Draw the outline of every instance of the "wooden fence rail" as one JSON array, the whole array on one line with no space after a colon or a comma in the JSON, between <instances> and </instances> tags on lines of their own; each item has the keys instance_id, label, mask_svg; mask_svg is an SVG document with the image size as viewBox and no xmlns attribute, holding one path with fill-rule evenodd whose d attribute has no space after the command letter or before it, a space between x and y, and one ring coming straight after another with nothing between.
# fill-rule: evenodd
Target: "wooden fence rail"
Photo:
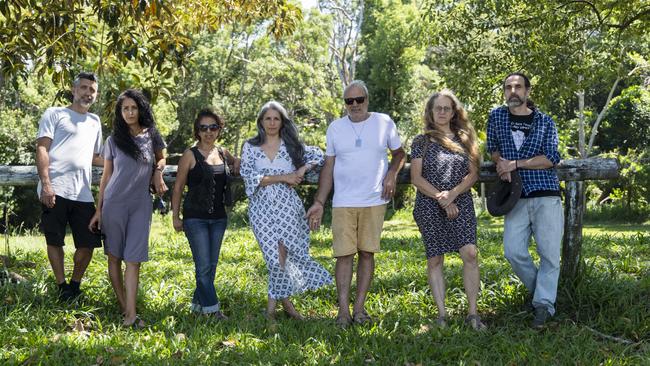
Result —
<instances>
[{"instance_id":1,"label":"wooden fence rail","mask_svg":"<svg viewBox=\"0 0 650 366\"><path fill-rule=\"evenodd\" d=\"M581 260L582 234L583 219L585 203L582 187L587 180L605 180L616 179L619 175L619 166L616 159L589 158L585 159L565 160L559 163L556 169L560 180L566 181L565 188L565 223L562 253L562 278L570 280L576 278ZM38 178L36 167L32 166L0 166L0 186L33 186L37 184ZM486 162L481 165L479 182L494 182L497 178L494 164L490 162ZM176 175L176 166L167 166L164 172L164 179L170 186L174 182ZM402 170L398 178L398 184L410 184L410 168L408 164ZM93 170L93 183L98 184L103 169L96 167ZM315 180L305 182L302 184L317 184Z\"/></svg>"},{"instance_id":2,"label":"wooden fence rail","mask_svg":"<svg viewBox=\"0 0 650 366\"><path fill-rule=\"evenodd\" d=\"M619 171L619 167L616 159L608 159L590 158L586 159L564 160L557 165L556 169L560 180L567 181L602 180L614 179L618 177ZM35 166L0 166L0 186L29 186L36 185L38 181L38 176ZM491 182L496 180L497 176L494 164L490 162L485 162L481 165L479 182ZM404 184L410 184L410 167L407 163L400 173L397 183ZM164 178L167 183L173 183L176 176L176 166L169 166L165 167ZM93 170L93 183L98 184L101 176L102 168L96 166ZM304 184L312 184L317 183L314 181L309 181Z\"/></svg>"}]
</instances>

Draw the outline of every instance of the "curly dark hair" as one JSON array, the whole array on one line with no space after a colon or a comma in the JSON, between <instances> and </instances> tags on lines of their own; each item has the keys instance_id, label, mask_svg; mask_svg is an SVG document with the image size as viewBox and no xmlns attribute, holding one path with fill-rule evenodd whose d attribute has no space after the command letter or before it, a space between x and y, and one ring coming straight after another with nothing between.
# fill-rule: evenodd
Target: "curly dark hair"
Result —
<instances>
[{"instance_id":1,"label":"curly dark hair","mask_svg":"<svg viewBox=\"0 0 650 366\"><path fill-rule=\"evenodd\" d=\"M194 122L193 129L194 136L196 140L200 141L199 128L201 119L205 117L210 117L214 119L222 132L225 126L225 122L223 118L216 113L212 108L208 107L203 109L199 111Z\"/></svg>"},{"instance_id":2,"label":"curly dark hair","mask_svg":"<svg viewBox=\"0 0 650 366\"><path fill-rule=\"evenodd\" d=\"M294 122L290 119L286 110L279 102L273 101L269 101L261 108L256 121L257 131L257 135L247 141L254 146L260 146L266 142L266 134L263 125L263 120L264 116L268 110L275 110L280 114L282 121L282 125L280 129L280 138L284 141L285 146L295 168L298 169L304 165L304 160L305 146L299 136L298 130Z\"/></svg>"},{"instance_id":3,"label":"curly dark hair","mask_svg":"<svg viewBox=\"0 0 650 366\"><path fill-rule=\"evenodd\" d=\"M140 149L131 135L127 124L122 115L122 105L127 98L134 100L138 108L138 121L141 127L147 129L153 141L159 136L151 106L148 100L140 90L132 89L127 89L118 96L114 116L112 137L117 147L127 155L136 160L145 160Z\"/></svg>"}]
</instances>

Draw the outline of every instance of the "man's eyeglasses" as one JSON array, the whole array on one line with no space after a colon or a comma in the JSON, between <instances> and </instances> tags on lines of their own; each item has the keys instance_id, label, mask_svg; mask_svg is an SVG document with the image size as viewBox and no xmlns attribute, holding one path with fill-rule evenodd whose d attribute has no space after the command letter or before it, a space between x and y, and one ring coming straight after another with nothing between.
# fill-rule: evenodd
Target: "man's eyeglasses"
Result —
<instances>
[{"instance_id":1,"label":"man's eyeglasses","mask_svg":"<svg viewBox=\"0 0 650 366\"><path fill-rule=\"evenodd\" d=\"M359 96L361 97L348 98L344 98L344 101L346 105L352 105L355 100L357 104L361 104L365 102L366 97L364 96Z\"/></svg>"},{"instance_id":2,"label":"man's eyeglasses","mask_svg":"<svg viewBox=\"0 0 650 366\"><path fill-rule=\"evenodd\" d=\"M210 125L199 125L199 128L198 128L200 132L205 132L209 130L213 132L219 131L220 127L218 124L212 124Z\"/></svg>"},{"instance_id":3,"label":"man's eyeglasses","mask_svg":"<svg viewBox=\"0 0 650 366\"><path fill-rule=\"evenodd\" d=\"M452 107L448 106L436 106L433 108L434 112L439 113L444 112L445 114L450 112L452 111Z\"/></svg>"}]
</instances>

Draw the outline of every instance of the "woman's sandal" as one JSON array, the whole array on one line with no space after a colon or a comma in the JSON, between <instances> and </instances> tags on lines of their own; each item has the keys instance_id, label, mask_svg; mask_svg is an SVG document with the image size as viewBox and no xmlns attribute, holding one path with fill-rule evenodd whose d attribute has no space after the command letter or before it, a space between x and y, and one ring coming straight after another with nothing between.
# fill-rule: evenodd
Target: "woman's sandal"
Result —
<instances>
[{"instance_id":1,"label":"woman's sandal","mask_svg":"<svg viewBox=\"0 0 650 366\"><path fill-rule=\"evenodd\" d=\"M290 312L286 310L284 310L282 311L286 314L285 315L294 320L302 321L305 320L305 317L296 311L294 312Z\"/></svg>"},{"instance_id":2,"label":"woman's sandal","mask_svg":"<svg viewBox=\"0 0 650 366\"><path fill-rule=\"evenodd\" d=\"M269 312L265 310L264 312L263 310L263 315L266 320L270 322L274 322L276 321L277 311Z\"/></svg>"},{"instance_id":3,"label":"woman's sandal","mask_svg":"<svg viewBox=\"0 0 650 366\"><path fill-rule=\"evenodd\" d=\"M139 316L136 316L134 321L130 324L123 324L123 327L128 328L130 328L134 330L139 330L145 328L146 324Z\"/></svg>"},{"instance_id":4,"label":"woman's sandal","mask_svg":"<svg viewBox=\"0 0 650 366\"><path fill-rule=\"evenodd\" d=\"M353 317L353 321L354 323L359 324L372 323L372 319L364 309L363 311L355 313L354 313Z\"/></svg>"},{"instance_id":5,"label":"woman's sandal","mask_svg":"<svg viewBox=\"0 0 650 366\"><path fill-rule=\"evenodd\" d=\"M352 323L354 321L348 316L350 315L346 316L338 315L335 321L335 322L337 326L343 329L345 329L349 327Z\"/></svg>"},{"instance_id":6,"label":"woman's sandal","mask_svg":"<svg viewBox=\"0 0 650 366\"><path fill-rule=\"evenodd\" d=\"M483 331L487 329L487 326L483 323L482 322L480 316L476 314L472 314L474 315L468 315L466 319L465 320L465 324L469 326L476 331Z\"/></svg>"}]
</instances>

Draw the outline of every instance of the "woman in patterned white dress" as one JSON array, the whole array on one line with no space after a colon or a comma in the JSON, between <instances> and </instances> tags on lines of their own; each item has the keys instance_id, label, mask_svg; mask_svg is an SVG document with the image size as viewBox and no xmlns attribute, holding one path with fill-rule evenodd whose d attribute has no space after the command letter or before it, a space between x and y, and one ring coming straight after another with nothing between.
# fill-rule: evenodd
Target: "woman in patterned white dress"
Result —
<instances>
[{"instance_id":1,"label":"woman in patterned white dress","mask_svg":"<svg viewBox=\"0 0 650 366\"><path fill-rule=\"evenodd\" d=\"M476 236L477 225L470 190L478 178L479 157L476 134L461 103L450 90L443 90L432 95L426 105L424 113L425 133L416 137L413 141L411 155L411 181L417 188L417 195L413 215L421 233L426 252L428 281L438 309L437 323L442 327L446 326L445 287L443 272L444 253L459 252L463 263L463 280L469 307L466 323L476 330L481 330L485 328L477 312L477 300L480 281L477 255Z\"/></svg>"},{"instance_id":2,"label":"woman in patterned white dress","mask_svg":"<svg viewBox=\"0 0 650 366\"><path fill-rule=\"evenodd\" d=\"M263 106L257 118L257 126L258 134L245 143L242 150L240 174L244 180L249 201L248 213L253 231L262 251L269 274L267 316L273 320L277 301L281 300L285 312L294 319L304 319L296 309L288 297L309 289L317 289L332 282L331 274L309 256L309 229L303 205L294 187L301 183L308 171L321 167L324 162L323 153L318 148L305 146L299 139L297 129L289 118L283 106L272 100Z\"/></svg>"}]
</instances>

